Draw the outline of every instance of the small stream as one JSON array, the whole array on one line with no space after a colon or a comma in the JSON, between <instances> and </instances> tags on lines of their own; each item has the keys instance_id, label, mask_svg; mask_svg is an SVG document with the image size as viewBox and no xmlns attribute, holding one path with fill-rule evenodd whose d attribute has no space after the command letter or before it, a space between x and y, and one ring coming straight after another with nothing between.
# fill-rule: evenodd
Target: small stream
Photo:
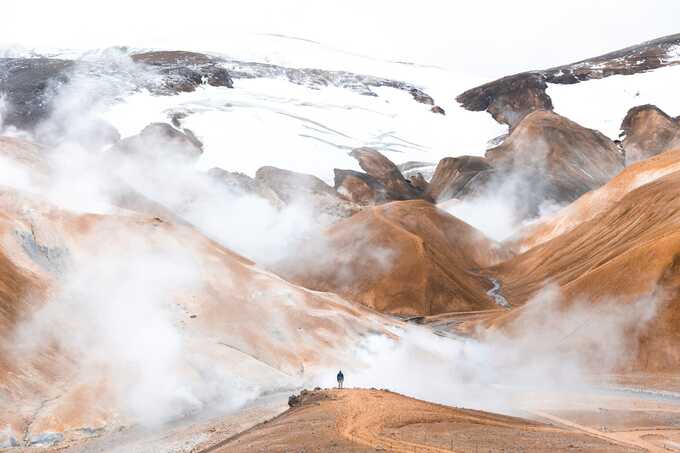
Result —
<instances>
[{"instance_id":1,"label":"small stream","mask_svg":"<svg viewBox=\"0 0 680 453\"><path fill-rule=\"evenodd\" d=\"M507 300L501 293L501 286L500 281L491 277L486 278L492 283L493 287L485 293L492 298L495 302L498 305L505 308L511 308L511 304Z\"/></svg>"}]
</instances>

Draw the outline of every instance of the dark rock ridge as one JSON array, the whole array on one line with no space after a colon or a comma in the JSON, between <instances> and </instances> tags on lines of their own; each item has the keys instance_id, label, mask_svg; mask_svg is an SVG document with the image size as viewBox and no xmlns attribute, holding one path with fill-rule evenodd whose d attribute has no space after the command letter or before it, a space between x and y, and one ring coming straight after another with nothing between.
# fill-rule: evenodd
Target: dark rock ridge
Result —
<instances>
[{"instance_id":1,"label":"dark rock ridge","mask_svg":"<svg viewBox=\"0 0 680 453\"><path fill-rule=\"evenodd\" d=\"M487 179L483 175L493 172L493 167L484 157L470 156L455 157L457 158L449 157L445 158L440 161L436 168L427 190L428 196L434 200L445 200L453 198L459 198L465 195L470 183L473 179Z\"/></svg>"},{"instance_id":2,"label":"dark rock ridge","mask_svg":"<svg viewBox=\"0 0 680 453\"><path fill-rule=\"evenodd\" d=\"M127 62L119 58L111 60L105 57L100 60L72 60L40 57L20 58L0 58L0 92L9 106L8 111L3 113L2 120L4 124L31 131L50 115L52 101L63 85L70 82L77 76L107 79L119 95L141 89L145 89L156 95L171 95L195 90L199 85L207 85L232 88L234 79L270 78L285 78L289 82L313 88L332 86L347 89L364 95L377 96L374 88L389 87L406 92L418 102L431 106L436 113L443 113L443 109L436 106L433 98L419 88L406 82L342 71L331 71L309 68L289 68L270 64L238 61L200 53L181 51L152 51L132 54Z\"/></svg>"},{"instance_id":3,"label":"dark rock ridge","mask_svg":"<svg viewBox=\"0 0 680 453\"><path fill-rule=\"evenodd\" d=\"M290 68L266 63L246 62L198 53L181 51L155 51L131 55L134 62L155 66L163 77L164 89L170 94L174 92L191 91L203 83L208 85L233 87L233 79L276 78L284 78L292 83L313 88L321 88L331 86L348 89L369 96L378 96L371 88L388 87L408 92L417 102L437 107L436 113L443 113L443 109L436 106L433 98L419 88L405 82L344 71L333 71L310 68Z\"/></svg>"},{"instance_id":4,"label":"dark rock ridge","mask_svg":"<svg viewBox=\"0 0 680 453\"><path fill-rule=\"evenodd\" d=\"M233 79L274 78L284 78L292 83L313 88L321 88L331 86L347 89L368 96L378 96L371 88L389 87L407 92L419 103L435 106L435 102L433 98L418 87L405 82L367 75L357 74L345 71L335 71L307 68L290 68L271 64L230 60L224 60L224 64Z\"/></svg>"},{"instance_id":5,"label":"dark rock ridge","mask_svg":"<svg viewBox=\"0 0 680 453\"><path fill-rule=\"evenodd\" d=\"M648 158L674 148L680 147L680 120L671 117L657 107L649 104L634 107L629 110L621 125L622 134L624 138L622 144L625 155L626 165Z\"/></svg>"},{"instance_id":6,"label":"dark rock ridge","mask_svg":"<svg viewBox=\"0 0 680 453\"><path fill-rule=\"evenodd\" d=\"M181 131L165 123L152 123L147 126L137 135L123 139L112 148L115 152L134 155L152 159L175 159L179 161L192 162L199 158L203 152L202 148L202 144L191 132L187 133Z\"/></svg>"},{"instance_id":7,"label":"dark rock ridge","mask_svg":"<svg viewBox=\"0 0 680 453\"><path fill-rule=\"evenodd\" d=\"M257 180L245 174L237 172L231 172L218 167L214 167L207 172L208 177L212 179L219 187L227 193L233 196L253 195L258 196L268 201L274 207L279 209L285 206L285 202L281 199L277 193L269 187L261 180Z\"/></svg>"},{"instance_id":8,"label":"dark rock ridge","mask_svg":"<svg viewBox=\"0 0 680 453\"><path fill-rule=\"evenodd\" d=\"M445 110L441 107L437 105L435 105L431 108L431 112L436 113L443 115L447 115L446 114Z\"/></svg>"},{"instance_id":9,"label":"dark rock ridge","mask_svg":"<svg viewBox=\"0 0 680 453\"><path fill-rule=\"evenodd\" d=\"M544 203L564 204L573 201L583 194L604 184L623 169L623 157L616 145L600 132L585 128L555 113L546 111L535 111L526 116L515 128L503 144L489 150L484 158L467 156L443 159L438 166L428 188L428 195L439 202L452 198L463 198L482 194L502 198L513 204L521 219L533 217Z\"/></svg>"},{"instance_id":10,"label":"dark rock ridge","mask_svg":"<svg viewBox=\"0 0 680 453\"><path fill-rule=\"evenodd\" d=\"M317 177L312 175L304 174L269 166L265 166L257 170L254 182L271 190L282 203L287 205L299 203L316 211L337 218L349 217L361 208L352 201L348 199Z\"/></svg>"},{"instance_id":11,"label":"dark rock ridge","mask_svg":"<svg viewBox=\"0 0 680 453\"><path fill-rule=\"evenodd\" d=\"M505 77L468 90L457 97L457 101L465 108L472 111L487 110L496 120L513 128L529 113L536 110L552 110L552 102L546 93L547 83L562 84L573 84L593 79L599 79L615 75L628 75L640 73L671 65L680 64L680 59L675 53L680 46L680 34L675 34L632 46L596 57L565 65L543 70L530 71Z\"/></svg>"},{"instance_id":12,"label":"dark rock ridge","mask_svg":"<svg viewBox=\"0 0 680 453\"><path fill-rule=\"evenodd\" d=\"M212 168L206 173L209 177L228 193L235 196L250 195L258 196L266 200L273 206L278 209L297 203L305 208L310 208L317 214L324 214L334 219L348 217L359 211L361 207L353 203L338 193L331 187L315 176L300 173L269 166L259 168L254 179L242 173L231 172L218 168Z\"/></svg>"},{"instance_id":13,"label":"dark rock ridge","mask_svg":"<svg viewBox=\"0 0 680 453\"><path fill-rule=\"evenodd\" d=\"M182 51L155 51L130 55L135 63L151 66L152 70L158 71L162 81L156 89L161 94L171 94L194 91L199 86L205 84L213 86L233 88L233 82L228 71L221 65L219 60L204 54Z\"/></svg>"},{"instance_id":14,"label":"dark rock ridge","mask_svg":"<svg viewBox=\"0 0 680 453\"><path fill-rule=\"evenodd\" d=\"M516 126L526 114L536 110L552 110L553 106L550 98L545 91L547 87L546 81L542 75L533 73L525 73L506 77L466 92L456 98L466 109L476 111L487 110L495 120L512 128Z\"/></svg>"},{"instance_id":15,"label":"dark rock ridge","mask_svg":"<svg viewBox=\"0 0 680 453\"><path fill-rule=\"evenodd\" d=\"M104 59L100 60L70 60L38 57L34 58L0 58L0 95L4 96L8 110L3 114L2 121L4 125L32 131L50 116L53 109L52 102L64 86L81 78L94 78L111 87L113 93L123 94L144 88L157 95L175 94L182 91L191 91L203 83L219 86L233 86L226 70L204 56L185 52L151 52L134 56L126 63Z\"/></svg>"},{"instance_id":16,"label":"dark rock ridge","mask_svg":"<svg viewBox=\"0 0 680 453\"><path fill-rule=\"evenodd\" d=\"M60 86L68 82L68 73L73 68L74 62L68 60L41 58L0 58L0 94L8 105L8 110L1 116L2 124L22 128L30 129L34 127L49 114L51 100Z\"/></svg>"},{"instance_id":17,"label":"dark rock ridge","mask_svg":"<svg viewBox=\"0 0 680 453\"><path fill-rule=\"evenodd\" d=\"M335 187L338 192L354 202L362 205L379 204L391 201L418 199L426 198L424 186L426 187L427 183L422 176L416 180L417 184L413 183L405 178L395 164L375 149L369 148L359 148L352 151L350 155L358 160L360 166L366 173L349 170L335 169Z\"/></svg>"},{"instance_id":18,"label":"dark rock ridge","mask_svg":"<svg viewBox=\"0 0 680 453\"><path fill-rule=\"evenodd\" d=\"M421 178L427 184L429 183L436 167L436 163L426 162L408 161L397 166L405 178L410 181L414 186L423 188Z\"/></svg>"}]
</instances>

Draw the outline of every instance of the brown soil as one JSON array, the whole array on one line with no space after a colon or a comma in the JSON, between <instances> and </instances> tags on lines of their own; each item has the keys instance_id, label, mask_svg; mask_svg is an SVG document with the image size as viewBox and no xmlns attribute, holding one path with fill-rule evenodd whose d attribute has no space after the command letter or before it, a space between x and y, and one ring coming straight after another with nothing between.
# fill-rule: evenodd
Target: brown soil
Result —
<instances>
[{"instance_id":1,"label":"brown soil","mask_svg":"<svg viewBox=\"0 0 680 453\"><path fill-rule=\"evenodd\" d=\"M643 105L631 108L622 122L621 128L625 136L622 145L625 151L626 163L640 161L674 148L680 146L680 120L671 117L654 105Z\"/></svg>"},{"instance_id":2,"label":"brown soil","mask_svg":"<svg viewBox=\"0 0 680 453\"><path fill-rule=\"evenodd\" d=\"M486 292L493 287L489 280L473 271L499 261L503 256L496 244L485 238L480 231L424 201L415 200L397 202L366 209L350 218L334 224L327 234L333 250L340 250L327 258L328 262L300 275L289 275L295 269L287 269L282 272L284 276L306 287L317 290L334 292L382 312L403 315L429 315L449 312L472 311L499 307Z\"/></svg>"},{"instance_id":3,"label":"brown soil","mask_svg":"<svg viewBox=\"0 0 680 453\"><path fill-rule=\"evenodd\" d=\"M411 452L496 452L512 450L529 452L562 451L617 452L643 451L630 444L614 442L608 439L529 420L437 405L412 399L385 390L325 390L309 393L301 405L266 423L261 424L225 442L203 450L198 453L311 451L336 452L372 452L376 451Z\"/></svg>"},{"instance_id":4,"label":"brown soil","mask_svg":"<svg viewBox=\"0 0 680 453\"><path fill-rule=\"evenodd\" d=\"M680 172L676 171L628 193L615 205L563 234L497 266L493 271L503 283L503 294L514 305L521 305L550 282L560 287L566 304L581 301L595 303L608 300L623 304L644 298L652 298L660 303L656 317L639 340L637 355L628 366L641 370L658 371L675 369L680 363L680 353L677 346L680 342L680 234L677 229L680 219ZM501 316L501 325L520 316L521 310Z\"/></svg>"}]
</instances>

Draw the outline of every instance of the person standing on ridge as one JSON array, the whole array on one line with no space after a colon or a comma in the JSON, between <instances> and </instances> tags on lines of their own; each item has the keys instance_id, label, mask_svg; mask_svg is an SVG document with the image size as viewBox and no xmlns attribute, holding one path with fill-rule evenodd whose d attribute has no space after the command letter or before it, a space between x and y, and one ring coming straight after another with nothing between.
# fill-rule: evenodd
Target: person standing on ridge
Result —
<instances>
[{"instance_id":1,"label":"person standing on ridge","mask_svg":"<svg viewBox=\"0 0 680 453\"><path fill-rule=\"evenodd\" d=\"M340 370L337 375L338 388L341 389L343 388L344 378L344 376L341 370Z\"/></svg>"}]
</instances>

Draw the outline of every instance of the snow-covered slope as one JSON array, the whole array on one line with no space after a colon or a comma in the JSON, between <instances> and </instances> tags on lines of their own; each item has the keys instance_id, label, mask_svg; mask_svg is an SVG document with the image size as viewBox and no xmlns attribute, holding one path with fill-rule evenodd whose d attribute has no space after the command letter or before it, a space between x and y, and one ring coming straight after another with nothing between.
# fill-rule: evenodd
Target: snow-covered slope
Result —
<instances>
[{"instance_id":1,"label":"snow-covered slope","mask_svg":"<svg viewBox=\"0 0 680 453\"><path fill-rule=\"evenodd\" d=\"M171 97L154 97L147 93L135 93L103 115L125 136L139 132L150 121L166 121L176 111L190 115L181 123L195 132L205 145L205 152L199 165L207 168L215 166L252 175L261 166L270 165L315 175L327 181L331 180L333 168L359 169L356 161L347 154L353 147L374 146L395 162L420 161L436 162L447 155L473 154L482 155L486 148L486 138L498 133L501 128L483 115L470 113L456 108L447 110L447 116L433 114L427 105L418 104L406 93L390 88L377 89L378 97L364 96L342 88L330 87L316 90L281 80L255 79L237 81L234 89L208 87Z\"/></svg>"},{"instance_id":2,"label":"snow-covered slope","mask_svg":"<svg viewBox=\"0 0 680 453\"><path fill-rule=\"evenodd\" d=\"M397 164L412 161L436 162L443 157L465 154L482 155L487 147L487 140L503 133L503 127L481 113L464 111L453 99L456 92L455 75L438 68L409 66L404 70L404 64L383 63L381 68L375 61L368 61L367 68L382 76L392 73L412 77L404 81L421 88L433 97L436 104L444 108L446 116L430 112L431 105L417 103L406 91L388 87L370 87L377 96L363 95L352 89L332 86L320 87L296 84L279 76L275 78L236 79L233 89L218 87L204 87L193 92L167 97L156 97L146 92L139 92L127 97L103 113L103 117L117 127L123 136L135 134L151 121L166 121L175 113L187 114L181 124L193 130L205 144L205 153L199 165L206 168L215 166L252 175L261 166L270 165L315 175L327 181L331 181L333 168L359 169L356 162L346 154L352 148L369 146L377 148Z\"/></svg>"},{"instance_id":3,"label":"snow-covered slope","mask_svg":"<svg viewBox=\"0 0 680 453\"><path fill-rule=\"evenodd\" d=\"M437 67L381 60L347 52L311 41L282 36L251 35L220 47L221 52L208 54L220 61L234 78L234 88L203 86L193 92L164 97L147 91L148 83L138 84L142 90L102 89L111 92L105 102L99 102L97 114L117 128L123 137L135 134L152 121L169 122L174 114L183 113L182 126L190 128L205 144L205 154L198 166L205 168L215 166L252 175L261 166L270 165L316 175L328 182L332 180L334 168L358 169L354 160L346 155L354 147L369 146L377 148L398 164L410 161L436 162L444 156L482 155L487 147L487 141L504 133L504 128L482 113L463 110L454 99L457 92L481 81ZM150 50L122 48L83 51L65 50L7 50L0 54L13 57L44 56L86 62L90 65L98 65L94 71L101 80L101 74L112 72L121 77L119 87L131 85L144 76L137 67L125 66L127 56ZM407 87L415 87L433 98L435 104L443 108L447 115L433 114L431 105L416 102ZM362 93L362 81L376 78L402 84L401 89L373 85ZM81 107L88 102L83 93L93 92L91 85L88 91L76 86L71 90L81 98L76 101ZM334 85L325 81L347 74L351 77Z\"/></svg>"},{"instance_id":4,"label":"snow-covered slope","mask_svg":"<svg viewBox=\"0 0 680 453\"><path fill-rule=\"evenodd\" d=\"M680 116L680 91L675 88L680 80L680 65L673 65L648 72L630 75L616 75L601 79L590 80L571 85L548 84L547 92L552 99L556 112L573 120L586 127L599 130L613 140L619 136L621 123L629 109L639 105L650 104L655 105L672 116Z\"/></svg>"}]
</instances>

